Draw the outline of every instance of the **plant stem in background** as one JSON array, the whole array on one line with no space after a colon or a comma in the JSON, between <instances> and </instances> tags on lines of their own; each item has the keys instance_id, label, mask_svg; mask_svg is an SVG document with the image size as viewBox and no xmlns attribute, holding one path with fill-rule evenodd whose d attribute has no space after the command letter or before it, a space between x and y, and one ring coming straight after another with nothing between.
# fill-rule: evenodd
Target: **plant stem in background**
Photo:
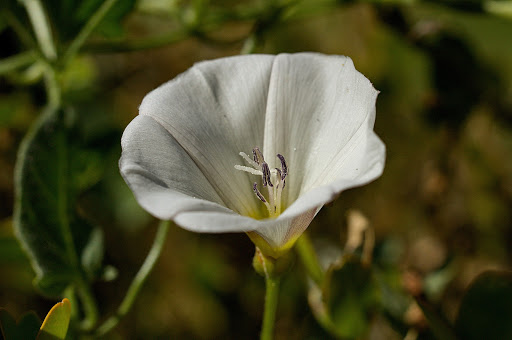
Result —
<instances>
[{"instance_id":1,"label":"plant stem in background","mask_svg":"<svg viewBox=\"0 0 512 340\"><path fill-rule=\"evenodd\" d=\"M34 33L39 44L39 46L43 54L49 61L53 61L57 58L57 54L49 24L48 19L41 3L39 0L22 0L22 2L25 7L31 22L33 29Z\"/></svg>"},{"instance_id":2,"label":"plant stem in background","mask_svg":"<svg viewBox=\"0 0 512 340\"><path fill-rule=\"evenodd\" d=\"M44 75L45 85L47 96L48 105L56 110L56 109L60 108L61 104L61 90L60 86L58 82L57 75L55 70L50 64L46 64L46 69Z\"/></svg>"},{"instance_id":3,"label":"plant stem in background","mask_svg":"<svg viewBox=\"0 0 512 340\"><path fill-rule=\"evenodd\" d=\"M54 68L53 63L57 58L57 52L51 31L51 27L41 2L38 0L21 0L22 4L24 5L27 12L40 49L42 54L46 60L45 81L45 85L47 92L49 106L55 109L59 108L61 104L61 91L57 80L57 76Z\"/></svg>"},{"instance_id":4,"label":"plant stem in background","mask_svg":"<svg viewBox=\"0 0 512 340\"><path fill-rule=\"evenodd\" d=\"M254 53L255 49L256 51L257 43L257 38L255 34L250 34L252 35L248 36L244 43L240 52L240 54L249 54Z\"/></svg>"},{"instance_id":5,"label":"plant stem in background","mask_svg":"<svg viewBox=\"0 0 512 340\"><path fill-rule=\"evenodd\" d=\"M29 65L35 61L37 57L36 53L32 51L26 51L28 52L23 52L1 60L0 63L0 74L4 74L15 70L22 67Z\"/></svg>"},{"instance_id":6,"label":"plant stem in background","mask_svg":"<svg viewBox=\"0 0 512 340\"><path fill-rule=\"evenodd\" d=\"M321 266L311 241L307 234L305 232L297 241L295 247L299 256L309 275L317 285L321 285L323 281L324 277L324 271Z\"/></svg>"},{"instance_id":7,"label":"plant stem in background","mask_svg":"<svg viewBox=\"0 0 512 340\"><path fill-rule=\"evenodd\" d=\"M280 277L275 277L271 275L265 275L266 288L265 303L262 328L260 338L262 340L269 340L273 339L274 328L276 316L279 292Z\"/></svg>"},{"instance_id":8,"label":"plant stem in background","mask_svg":"<svg viewBox=\"0 0 512 340\"><path fill-rule=\"evenodd\" d=\"M154 239L153 244L144 262L132 282L121 304L115 314L109 318L99 327L95 333L95 336L99 337L103 336L114 328L119 322L129 311L148 276L159 258L164 245L170 224L170 221L161 221Z\"/></svg>"},{"instance_id":9,"label":"plant stem in background","mask_svg":"<svg viewBox=\"0 0 512 340\"><path fill-rule=\"evenodd\" d=\"M93 328L98 320L99 315L96 301L94 296L88 283L84 280L79 280L81 281L75 283L76 289L81 302L82 302L85 317L81 322L81 328L84 330L89 330Z\"/></svg>"},{"instance_id":10,"label":"plant stem in background","mask_svg":"<svg viewBox=\"0 0 512 340\"><path fill-rule=\"evenodd\" d=\"M89 19L78 34L71 43L65 53L62 59L62 63L65 64L74 57L89 36L94 30L108 12L110 10L117 0L105 0L101 5L96 11Z\"/></svg>"}]
</instances>

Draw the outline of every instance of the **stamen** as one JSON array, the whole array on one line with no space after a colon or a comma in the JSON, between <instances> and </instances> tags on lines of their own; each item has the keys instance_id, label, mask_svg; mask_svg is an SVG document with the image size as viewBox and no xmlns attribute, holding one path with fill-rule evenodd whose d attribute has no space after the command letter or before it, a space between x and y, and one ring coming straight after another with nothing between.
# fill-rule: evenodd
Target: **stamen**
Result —
<instances>
[{"instance_id":1,"label":"stamen","mask_svg":"<svg viewBox=\"0 0 512 340\"><path fill-rule=\"evenodd\" d=\"M277 154L277 156L281 162L281 166L282 172L281 179L283 179L287 176L288 172L287 166L284 158L281 154Z\"/></svg>"},{"instance_id":2,"label":"stamen","mask_svg":"<svg viewBox=\"0 0 512 340\"><path fill-rule=\"evenodd\" d=\"M275 169L275 170L277 174L277 182L276 186L279 186L283 178L282 179L282 174L280 169L276 168Z\"/></svg>"},{"instance_id":3,"label":"stamen","mask_svg":"<svg viewBox=\"0 0 512 340\"><path fill-rule=\"evenodd\" d=\"M281 202L282 192L286 184L286 178L288 174L288 169L284 157L280 154L275 155L278 157L281 163L281 168L270 169L268 163L265 162L263 155L259 148L255 147L252 151L253 159L243 152L239 153L251 167L247 166L235 165L235 169L250 173L258 176L262 176L262 183L264 187L267 187L268 194L267 198L259 191L257 181L253 185L253 190L260 201L264 203L268 211L270 219L278 216L281 212Z\"/></svg>"},{"instance_id":4,"label":"stamen","mask_svg":"<svg viewBox=\"0 0 512 340\"><path fill-rule=\"evenodd\" d=\"M257 183L255 182L253 185L253 189L258 198L264 203L266 203L267 202L264 197L259 191L257 187Z\"/></svg>"},{"instance_id":5,"label":"stamen","mask_svg":"<svg viewBox=\"0 0 512 340\"><path fill-rule=\"evenodd\" d=\"M259 163L256 151L255 150L254 148L253 151L253 161L259 165Z\"/></svg>"},{"instance_id":6,"label":"stamen","mask_svg":"<svg viewBox=\"0 0 512 340\"><path fill-rule=\"evenodd\" d=\"M270 170L267 163L263 162L262 164L263 180L263 185L265 186L269 185L267 186L273 187L270 176L271 176Z\"/></svg>"},{"instance_id":7,"label":"stamen","mask_svg":"<svg viewBox=\"0 0 512 340\"><path fill-rule=\"evenodd\" d=\"M246 166L236 165L235 164L235 169L243 171L248 172L254 175L262 176L263 174L261 170L254 169Z\"/></svg>"},{"instance_id":8,"label":"stamen","mask_svg":"<svg viewBox=\"0 0 512 340\"><path fill-rule=\"evenodd\" d=\"M275 209L277 214L280 214L281 212L281 201L282 191L284 187L284 181L283 183L283 187L278 187L276 191L276 200L275 198L276 205Z\"/></svg>"},{"instance_id":9,"label":"stamen","mask_svg":"<svg viewBox=\"0 0 512 340\"><path fill-rule=\"evenodd\" d=\"M258 147L255 147L253 150L253 156L254 162L255 162L259 165L260 165L264 162L264 158L263 155Z\"/></svg>"},{"instance_id":10,"label":"stamen","mask_svg":"<svg viewBox=\"0 0 512 340\"><path fill-rule=\"evenodd\" d=\"M255 182L253 185L253 189L258 198L264 203L268 211L270 216L273 216L273 212L270 204L266 201L264 197L259 191L257 187L257 183Z\"/></svg>"},{"instance_id":11,"label":"stamen","mask_svg":"<svg viewBox=\"0 0 512 340\"><path fill-rule=\"evenodd\" d=\"M253 160L246 154L244 152L240 152L239 155L243 157L245 161L256 169L259 169L259 164Z\"/></svg>"},{"instance_id":12,"label":"stamen","mask_svg":"<svg viewBox=\"0 0 512 340\"><path fill-rule=\"evenodd\" d=\"M268 187L267 185L268 193L269 204L271 208L270 210L269 208L270 216L272 217L274 216L276 212L275 197L276 196L274 190L273 186L269 185ZM270 181L269 183L271 184Z\"/></svg>"}]
</instances>

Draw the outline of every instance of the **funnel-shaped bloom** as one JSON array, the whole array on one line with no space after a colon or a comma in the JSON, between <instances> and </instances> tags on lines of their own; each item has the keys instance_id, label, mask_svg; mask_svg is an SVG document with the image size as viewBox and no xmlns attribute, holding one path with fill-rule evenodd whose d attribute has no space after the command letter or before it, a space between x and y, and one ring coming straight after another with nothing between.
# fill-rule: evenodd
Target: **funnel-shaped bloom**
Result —
<instances>
[{"instance_id":1,"label":"funnel-shaped bloom","mask_svg":"<svg viewBox=\"0 0 512 340\"><path fill-rule=\"evenodd\" d=\"M236 56L198 63L180 76L152 91L143 100L138 115L127 127L122 138L121 173L143 208L160 219L172 219L181 227L198 232L246 232L261 250L269 256L277 257L292 246L322 206L333 199L343 190L370 182L382 173L386 148L373 131L377 92L367 78L355 70L351 58L310 53L295 54Z\"/></svg>"}]
</instances>

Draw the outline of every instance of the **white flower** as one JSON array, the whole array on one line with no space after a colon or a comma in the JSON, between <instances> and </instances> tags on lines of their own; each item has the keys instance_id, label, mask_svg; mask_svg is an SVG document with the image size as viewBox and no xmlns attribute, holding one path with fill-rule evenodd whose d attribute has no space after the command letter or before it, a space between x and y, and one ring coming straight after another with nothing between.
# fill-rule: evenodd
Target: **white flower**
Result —
<instances>
[{"instance_id":1,"label":"white flower","mask_svg":"<svg viewBox=\"0 0 512 340\"><path fill-rule=\"evenodd\" d=\"M202 62L151 92L144 98L137 117L127 127L122 138L121 172L141 206L157 218L174 220L180 227L197 232L246 232L266 255L278 257L291 247L323 205L333 200L342 190L368 183L382 173L385 157L385 146L373 131L377 92L364 76L355 69L350 58L309 53L237 56Z\"/></svg>"}]
</instances>

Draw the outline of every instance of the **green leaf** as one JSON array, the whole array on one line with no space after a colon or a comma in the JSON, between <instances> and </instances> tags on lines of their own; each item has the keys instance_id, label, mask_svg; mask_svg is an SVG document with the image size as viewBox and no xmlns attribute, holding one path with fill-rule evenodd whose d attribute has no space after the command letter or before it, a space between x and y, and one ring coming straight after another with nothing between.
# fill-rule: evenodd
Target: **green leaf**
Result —
<instances>
[{"instance_id":1,"label":"green leaf","mask_svg":"<svg viewBox=\"0 0 512 340\"><path fill-rule=\"evenodd\" d=\"M60 302L54 305L47 315L41 326L40 330L37 336L37 340L64 340L66 336L70 320L71 314L71 304L69 300L65 298Z\"/></svg>"},{"instance_id":2,"label":"green leaf","mask_svg":"<svg viewBox=\"0 0 512 340\"><path fill-rule=\"evenodd\" d=\"M78 194L84 189L84 181L81 174L88 171L84 165L89 163L83 159L89 153L83 152L76 132L64 123L65 114L61 111L47 110L33 126L22 143L18 156L15 175L16 195L14 224L16 235L28 253L37 276L36 284L43 294L59 297L67 286L73 283L84 281L85 275L91 268L86 266L97 266L98 259L92 260L91 255L86 255L87 260L83 263L83 253L91 243L92 226L76 214L76 202ZM92 242L96 244L98 236L93 236ZM98 251L103 251L101 247L93 246ZM102 254L98 254L100 261Z\"/></svg>"},{"instance_id":3,"label":"green leaf","mask_svg":"<svg viewBox=\"0 0 512 340\"><path fill-rule=\"evenodd\" d=\"M35 339L39 330L41 322L37 316L34 312L29 312L24 315L16 322L12 316L4 309L0 309L0 330L4 340L28 340Z\"/></svg>"},{"instance_id":4,"label":"green leaf","mask_svg":"<svg viewBox=\"0 0 512 340\"><path fill-rule=\"evenodd\" d=\"M473 281L463 298L456 323L456 331L461 339L473 340L480 339L493 340L512 339L512 272L503 272L489 271L482 274Z\"/></svg>"}]
</instances>

